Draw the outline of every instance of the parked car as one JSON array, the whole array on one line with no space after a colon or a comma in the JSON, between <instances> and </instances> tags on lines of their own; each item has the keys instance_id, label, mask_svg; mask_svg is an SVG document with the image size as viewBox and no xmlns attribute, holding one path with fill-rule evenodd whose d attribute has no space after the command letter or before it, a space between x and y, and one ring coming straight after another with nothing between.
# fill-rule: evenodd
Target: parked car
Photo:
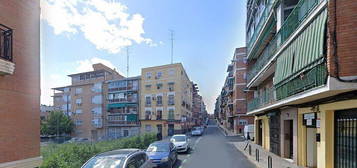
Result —
<instances>
[{"instance_id":1,"label":"parked car","mask_svg":"<svg viewBox=\"0 0 357 168\"><path fill-rule=\"evenodd\" d=\"M161 142L155 142L150 145L146 151L146 153L153 164L158 167L171 168L173 167L177 160L177 152L176 148L173 143L169 142L165 142L159 141Z\"/></svg>"},{"instance_id":2,"label":"parked car","mask_svg":"<svg viewBox=\"0 0 357 168\"><path fill-rule=\"evenodd\" d=\"M121 150L116 150L99 154L93 157L86 162L81 168L103 168L107 167L124 168L153 168L154 165L153 165L144 151L137 149L119 149Z\"/></svg>"},{"instance_id":3,"label":"parked car","mask_svg":"<svg viewBox=\"0 0 357 168\"><path fill-rule=\"evenodd\" d=\"M88 138L71 138L71 139L63 143L83 143L90 142Z\"/></svg>"},{"instance_id":4,"label":"parked car","mask_svg":"<svg viewBox=\"0 0 357 168\"><path fill-rule=\"evenodd\" d=\"M177 150L177 152L188 152L190 150L190 146L188 137L186 135L182 134L177 134L179 135L174 135L170 140L175 146Z\"/></svg>"},{"instance_id":5,"label":"parked car","mask_svg":"<svg viewBox=\"0 0 357 168\"><path fill-rule=\"evenodd\" d=\"M194 127L191 132L191 135L194 136L201 136L203 133L203 129L200 127Z\"/></svg>"},{"instance_id":6,"label":"parked car","mask_svg":"<svg viewBox=\"0 0 357 168\"><path fill-rule=\"evenodd\" d=\"M250 124L252 125L245 125L244 128L244 136L248 141L248 139L250 140L254 140L254 128L255 130L254 124Z\"/></svg>"}]
</instances>

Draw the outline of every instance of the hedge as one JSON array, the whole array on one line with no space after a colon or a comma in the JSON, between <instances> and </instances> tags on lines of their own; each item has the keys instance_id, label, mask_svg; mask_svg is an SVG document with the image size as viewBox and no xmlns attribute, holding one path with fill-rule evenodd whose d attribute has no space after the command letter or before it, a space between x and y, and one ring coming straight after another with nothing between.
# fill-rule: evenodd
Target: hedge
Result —
<instances>
[{"instance_id":1,"label":"hedge","mask_svg":"<svg viewBox=\"0 0 357 168\"><path fill-rule=\"evenodd\" d=\"M144 149L148 147L152 142L156 141L156 134L143 134L145 135L131 137L108 141L104 141L95 143L82 143L60 144L55 144L47 146L41 148L41 154L43 158L43 163L40 168L79 168L89 159L93 156L100 153L118 149L129 148L133 148Z\"/></svg>"}]
</instances>

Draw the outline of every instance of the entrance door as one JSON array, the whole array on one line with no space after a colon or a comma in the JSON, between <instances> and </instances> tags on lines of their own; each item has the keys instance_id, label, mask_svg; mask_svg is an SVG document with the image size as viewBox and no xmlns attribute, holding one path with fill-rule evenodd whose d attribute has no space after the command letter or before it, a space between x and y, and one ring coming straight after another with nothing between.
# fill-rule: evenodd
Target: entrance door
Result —
<instances>
[{"instance_id":1,"label":"entrance door","mask_svg":"<svg viewBox=\"0 0 357 168\"><path fill-rule=\"evenodd\" d=\"M307 151L306 155L307 157L307 166L311 168L313 168L317 167L317 151L316 134L316 128L307 128L307 136L306 134L307 142Z\"/></svg>"},{"instance_id":2,"label":"entrance door","mask_svg":"<svg viewBox=\"0 0 357 168\"><path fill-rule=\"evenodd\" d=\"M281 114L277 113L274 115L270 116L269 124L270 126L270 151L275 154L279 156L280 156L280 140L281 142L280 135L280 115Z\"/></svg>"},{"instance_id":3,"label":"entrance door","mask_svg":"<svg viewBox=\"0 0 357 168\"><path fill-rule=\"evenodd\" d=\"M127 130L125 130L123 131L124 137L128 137L129 135L129 131Z\"/></svg>"},{"instance_id":4,"label":"entrance door","mask_svg":"<svg viewBox=\"0 0 357 168\"><path fill-rule=\"evenodd\" d=\"M261 146L262 146L262 141L263 135L262 137L263 127L262 120L258 120L258 131L257 129L258 133L257 142L258 140L257 144Z\"/></svg>"},{"instance_id":5,"label":"entrance door","mask_svg":"<svg viewBox=\"0 0 357 168\"><path fill-rule=\"evenodd\" d=\"M174 135L174 124L168 124L168 135L170 136Z\"/></svg>"},{"instance_id":6,"label":"entrance door","mask_svg":"<svg viewBox=\"0 0 357 168\"><path fill-rule=\"evenodd\" d=\"M284 157L287 158L293 159L293 120L285 120L284 123Z\"/></svg>"},{"instance_id":7,"label":"entrance door","mask_svg":"<svg viewBox=\"0 0 357 168\"><path fill-rule=\"evenodd\" d=\"M157 125L158 133L162 134L162 124L159 124Z\"/></svg>"},{"instance_id":8,"label":"entrance door","mask_svg":"<svg viewBox=\"0 0 357 168\"><path fill-rule=\"evenodd\" d=\"M335 111L335 155L334 153L335 161L335 168L356 168L357 166L357 109L350 109L352 110L347 110Z\"/></svg>"}]
</instances>

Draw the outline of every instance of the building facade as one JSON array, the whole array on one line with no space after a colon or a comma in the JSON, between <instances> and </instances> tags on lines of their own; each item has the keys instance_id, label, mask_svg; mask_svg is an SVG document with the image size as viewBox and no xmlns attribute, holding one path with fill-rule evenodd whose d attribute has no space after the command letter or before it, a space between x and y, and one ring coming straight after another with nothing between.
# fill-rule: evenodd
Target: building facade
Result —
<instances>
[{"instance_id":1,"label":"building facade","mask_svg":"<svg viewBox=\"0 0 357 168\"><path fill-rule=\"evenodd\" d=\"M41 164L40 149L40 55L40 2L36 0L18 0L16 1L0 1L0 101L0 163L0 167L28 167L30 168L37 167Z\"/></svg>"},{"instance_id":2,"label":"building facade","mask_svg":"<svg viewBox=\"0 0 357 168\"><path fill-rule=\"evenodd\" d=\"M231 67L232 68L231 73L233 72L234 81L233 86L233 93L232 100L229 102L233 103L233 113L231 116L233 119L233 129L234 133L238 134L242 134L244 131L244 127L247 125L254 124L254 117L252 116L248 116L247 114L247 110L246 91L245 93L246 85L246 73L247 69L246 48L244 47L240 48L236 48L232 62Z\"/></svg>"},{"instance_id":3,"label":"building facade","mask_svg":"<svg viewBox=\"0 0 357 168\"><path fill-rule=\"evenodd\" d=\"M105 86L107 93L107 101L105 101L107 109L105 126L107 130L107 134L109 138L114 139L118 138L131 136L139 134L140 128L139 118L140 100L140 84L141 76L138 77L126 78L118 80L108 81Z\"/></svg>"},{"instance_id":4,"label":"building facade","mask_svg":"<svg viewBox=\"0 0 357 168\"><path fill-rule=\"evenodd\" d=\"M248 65L247 84L248 114L255 116L255 143L274 154L292 161L295 165L307 167L328 168L337 168L342 167L349 168L356 167L356 159L357 153L355 144L357 127L356 81L357 67L353 64L357 62L357 50L353 47L357 46L357 36L355 11L357 3L347 0L269 0L265 1L257 0L247 0L247 51Z\"/></svg>"},{"instance_id":5,"label":"building facade","mask_svg":"<svg viewBox=\"0 0 357 168\"><path fill-rule=\"evenodd\" d=\"M94 141L108 138L106 132L104 125L105 120L107 111L105 105L107 94L104 88L105 82L111 80L115 80L124 78L118 72L102 64L93 64L93 71L86 72L68 75L72 80L71 85L63 87L54 88L54 106L59 108L67 115L71 117L75 124L75 131L73 134L74 137L87 138Z\"/></svg>"},{"instance_id":6,"label":"building facade","mask_svg":"<svg viewBox=\"0 0 357 168\"><path fill-rule=\"evenodd\" d=\"M163 136L172 135L176 133L182 133L188 130L193 125L192 122L192 84L187 75L184 68L180 62L176 64L172 64L153 67L145 68L142 69L141 82L141 100L140 111L141 131L142 133L149 132L154 132L156 133L161 132Z\"/></svg>"}]
</instances>

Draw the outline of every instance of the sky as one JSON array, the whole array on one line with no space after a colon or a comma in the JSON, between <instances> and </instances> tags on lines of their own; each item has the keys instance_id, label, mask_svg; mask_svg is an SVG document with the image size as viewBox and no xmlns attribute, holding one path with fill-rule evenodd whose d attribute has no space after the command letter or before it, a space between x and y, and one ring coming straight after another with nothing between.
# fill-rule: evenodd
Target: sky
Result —
<instances>
[{"instance_id":1,"label":"sky","mask_svg":"<svg viewBox=\"0 0 357 168\"><path fill-rule=\"evenodd\" d=\"M235 47L245 47L245 21L246 15L245 0L73 0L69 1L59 0L41 0L41 104L51 105L53 92L51 88L68 85L70 84L70 78L66 75L92 70L92 63L102 63L117 70L126 76L127 59L126 55L128 47L130 56L129 63L129 76L140 76L141 68L171 63L171 51L170 30L174 30L174 62L181 62L191 80L198 84L200 92L206 104L209 113L213 113L215 100L219 94L224 82L227 67L233 56Z\"/></svg>"}]
</instances>

